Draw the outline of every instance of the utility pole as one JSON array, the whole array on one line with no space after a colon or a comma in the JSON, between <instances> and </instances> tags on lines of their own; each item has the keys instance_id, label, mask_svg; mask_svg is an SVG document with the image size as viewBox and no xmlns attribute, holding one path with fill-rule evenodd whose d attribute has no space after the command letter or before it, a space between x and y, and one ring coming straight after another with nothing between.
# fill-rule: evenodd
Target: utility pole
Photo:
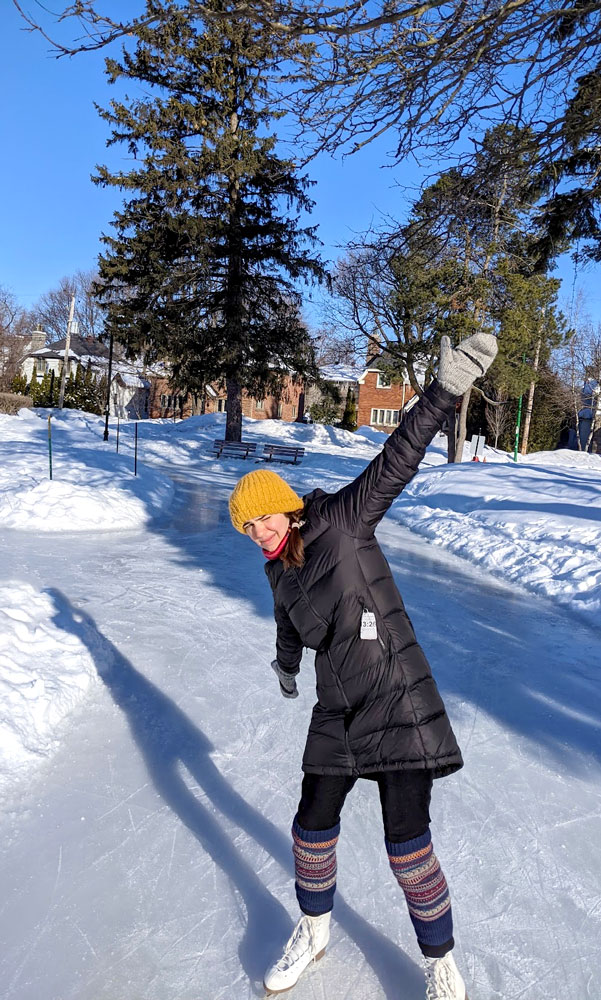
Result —
<instances>
[{"instance_id":1,"label":"utility pole","mask_svg":"<svg viewBox=\"0 0 601 1000\"><path fill-rule=\"evenodd\" d=\"M67 369L69 362L70 339L73 322L75 303L75 294L71 298L71 300L66 335L65 347L61 380L59 398L59 409L63 408L64 395L66 379Z\"/></svg>"}]
</instances>

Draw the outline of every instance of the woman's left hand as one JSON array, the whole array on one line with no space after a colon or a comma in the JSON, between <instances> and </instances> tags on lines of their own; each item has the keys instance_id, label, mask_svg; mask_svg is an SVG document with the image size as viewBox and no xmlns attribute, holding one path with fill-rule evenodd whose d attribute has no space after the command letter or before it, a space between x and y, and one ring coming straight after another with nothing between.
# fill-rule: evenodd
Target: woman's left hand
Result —
<instances>
[{"instance_id":1,"label":"woman's left hand","mask_svg":"<svg viewBox=\"0 0 601 1000\"><path fill-rule=\"evenodd\" d=\"M463 395L471 386L476 379L484 374L492 363L498 351L497 339L494 335L485 333L476 333L462 341L455 350L450 347L450 338L444 335L441 339L441 346L438 376L438 381L443 388L457 396Z\"/></svg>"},{"instance_id":2,"label":"woman's left hand","mask_svg":"<svg viewBox=\"0 0 601 1000\"><path fill-rule=\"evenodd\" d=\"M276 659L272 661L271 666L278 677L280 685L280 690L282 695L287 698L294 698L298 697L298 692L295 675L287 672L282 669Z\"/></svg>"}]
</instances>

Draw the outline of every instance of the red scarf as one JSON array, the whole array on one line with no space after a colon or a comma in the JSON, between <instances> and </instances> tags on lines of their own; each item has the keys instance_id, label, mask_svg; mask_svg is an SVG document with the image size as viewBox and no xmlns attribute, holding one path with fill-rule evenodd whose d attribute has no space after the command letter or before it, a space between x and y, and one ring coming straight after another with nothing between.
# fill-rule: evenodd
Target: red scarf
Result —
<instances>
[{"instance_id":1,"label":"red scarf","mask_svg":"<svg viewBox=\"0 0 601 1000\"><path fill-rule=\"evenodd\" d=\"M262 548L262 552L265 557L270 560L273 560L279 557L286 545L290 534L289 529L285 536L274 551L268 551Z\"/></svg>"}]
</instances>

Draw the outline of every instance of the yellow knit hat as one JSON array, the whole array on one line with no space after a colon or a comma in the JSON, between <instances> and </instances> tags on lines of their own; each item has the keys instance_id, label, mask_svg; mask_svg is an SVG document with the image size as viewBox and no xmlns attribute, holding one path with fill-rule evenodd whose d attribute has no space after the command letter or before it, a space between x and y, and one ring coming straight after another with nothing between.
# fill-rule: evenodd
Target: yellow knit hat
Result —
<instances>
[{"instance_id":1,"label":"yellow knit hat","mask_svg":"<svg viewBox=\"0 0 601 1000\"><path fill-rule=\"evenodd\" d=\"M303 502L286 481L275 472L265 469L259 469L246 474L240 479L229 498L229 508L232 524L240 533L245 533L243 526L247 521L264 515L290 512L303 508Z\"/></svg>"}]
</instances>

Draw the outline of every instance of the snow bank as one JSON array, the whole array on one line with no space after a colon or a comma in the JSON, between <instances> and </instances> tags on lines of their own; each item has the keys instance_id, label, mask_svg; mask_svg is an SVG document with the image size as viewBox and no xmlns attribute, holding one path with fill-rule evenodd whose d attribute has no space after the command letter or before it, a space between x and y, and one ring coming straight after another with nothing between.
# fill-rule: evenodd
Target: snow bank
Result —
<instances>
[{"instance_id":1,"label":"snow bank","mask_svg":"<svg viewBox=\"0 0 601 1000\"><path fill-rule=\"evenodd\" d=\"M173 496L173 485L166 476L139 463L136 477L131 456L116 454L113 440L107 444L102 439L103 422L101 418L75 411L57 412L52 421L53 480L49 478L47 411L24 410L16 416L0 415L0 522L10 528L49 531L125 530L142 526L163 509Z\"/></svg>"},{"instance_id":2,"label":"snow bank","mask_svg":"<svg viewBox=\"0 0 601 1000\"><path fill-rule=\"evenodd\" d=\"M95 673L92 660L85 647L77 637L60 629L52 620L56 610L50 597L21 582L10 581L0 584L0 790L12 781L23 768L43 756L48 756L57 745L57 725L83 697Z\"/></svg>"},{"instance_id":3,"label":"snow bank","mask_svg":"<svg viewBox=\"0 0 601 1000\"><path fill-rule=\"evenodd\" d=\"M393 506L392 515L413 530L492 573L589 615L598 616L601 606L601 456L591 455L574 458L575 453L562 451L530 455L518 464L468 463L439 466L420 472Z\"/></svg>"}]
</instances>

